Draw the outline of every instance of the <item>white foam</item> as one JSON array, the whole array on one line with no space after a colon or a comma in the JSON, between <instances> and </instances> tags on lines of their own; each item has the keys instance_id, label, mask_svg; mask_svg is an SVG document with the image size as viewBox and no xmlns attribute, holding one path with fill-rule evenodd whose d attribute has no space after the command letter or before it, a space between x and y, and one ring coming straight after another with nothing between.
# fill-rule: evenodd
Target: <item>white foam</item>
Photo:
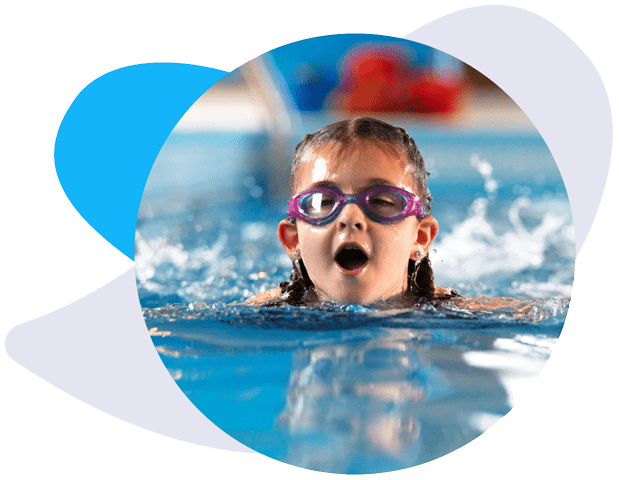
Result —
<instances>
[{"instance_id":1,"label":"white foam","mask_svg":"<svg viewBox=\"0 0 619 480\"><path fill-rule=\"evenodd\" d=\"M453 228L451 232L443 236L434 245L436 252L433 256L433 261L441 266L436 269L437 279L452 282L473 282L484 276L496 274L507 274L519 272L527 268L539 268L546 260L545 255L550 244L563 241L574 242L573 227L569 210L557 208L557 201L551 198L540 199L533 202L525 196L518 197L507 211L508 229L503 225L499 228L488 220L488 211L498 185L492 177L492 166L475 154L471 158L471 165L477 169L484 178L487 197L476 199L469 208L468 217ZM535 228L526 228L522 219L523 212L533 212L541 216L541 220ZM565 289L565 285L556 285L556 287Z\"/></svg>"}]
</instances>

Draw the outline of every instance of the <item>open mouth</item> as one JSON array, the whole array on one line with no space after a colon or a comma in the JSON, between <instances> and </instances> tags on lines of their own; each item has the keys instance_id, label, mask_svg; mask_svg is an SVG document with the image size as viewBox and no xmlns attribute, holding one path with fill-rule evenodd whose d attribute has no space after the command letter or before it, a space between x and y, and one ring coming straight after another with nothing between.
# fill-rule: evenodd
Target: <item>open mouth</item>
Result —
<instances>
[{"instance_id":1,"label":"open mouth","mask_svg":"<svg viewBox=\"0 0 619 480\"><path fill-rule=\"evenodd\" d=\"M346 245L335 255L335 260L344 270L353 271L362 267L368 262L368 257L360 248L353 245Z\"/></svg>"}]
</instances>

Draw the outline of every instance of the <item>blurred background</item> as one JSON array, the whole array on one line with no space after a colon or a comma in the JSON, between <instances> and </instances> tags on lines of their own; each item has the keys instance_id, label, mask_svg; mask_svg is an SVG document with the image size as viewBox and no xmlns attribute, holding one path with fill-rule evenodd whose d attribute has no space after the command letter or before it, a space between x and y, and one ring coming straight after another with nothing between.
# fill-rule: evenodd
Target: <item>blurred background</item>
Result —
<instances>
[{"instance_id":1,"label":"blurred background","mask_svg":"<svg viewBox=\"0 0 619 480\"><path fill-rule=\"evenodd\" d=\"M309 39L275 49L241 66L208 90L183 117L165 143L153 167L141 202L136 239L136 261L139 291L143 306L157 306L175 301L186 303L198 300L239 300L289 278L290 264L276 238L276 223L285 217L290 167L294 148L304 135L335 121L354 116L372 116L405 128L417 143L431 176L429 186L434 198L431 211L441 226L432 256L438 284L455 286L467 294L507 294L518 297L569 296L573 279L573 225L563 181L548 148L525 114L497 85L470 66L436 49L406 40L370 35L336 35Z\"/></svg>"},{"instance_id":2,"label":"blurred background","mask_svg":"<svg viewBox=\"0 0 619 480\"><path fill-rule=\"evenodd\" d=\"M207 91L184 116L162 150L156 164L167 163L171 166L158 179L159 168L153 169L148 187L159 181L159 192L167 197L187 193L183 187L176 190L171 178L178 176L178 184L187 184L183 175L195 176L191 187L213 189L213 174L219 187L235 189L244 186L257 198L280 200L288 195L287 185L292 151L303 136L335 121L353 116L369 115L406 128L417 142L430 170L438 168L435 162L449 166L450 175L458 174L452 168L461 166L444 155L434 156L434 143L446 144L440 133L456 134L459 141L468 133L481 133L502 143L504 139L537 136L542 150L543 142L527 117L513 101L489 79L471 67L442 52L414 42L366 35L339 35L311 39L278 48L236 69ZM552 160L540 163L537 159L521 156L505 168L529 175L546 170L556 174Z\"/></svg>"}]
</instances>

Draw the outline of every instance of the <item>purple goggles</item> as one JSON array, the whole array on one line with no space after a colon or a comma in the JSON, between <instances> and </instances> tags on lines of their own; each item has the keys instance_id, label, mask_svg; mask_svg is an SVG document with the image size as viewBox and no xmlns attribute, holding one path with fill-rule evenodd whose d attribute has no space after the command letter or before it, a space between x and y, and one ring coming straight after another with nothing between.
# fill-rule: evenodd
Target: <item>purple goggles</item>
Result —
<instances>
[{"instance_id":1,"label":"purple goggles","mask_svg":"<svg viewBox=\"0 0 619 480\"><path fill-rule=\"evenodd\" d=\"M302 192L288 200L288 216L294 220L298 219L313 225L323 225L332 222L347 204L354 203L361 207L365 213L371 220L383 224L396 223L412 215L422 218L426 215L422 201L416 195L396 187L385 185L377 185L357 194L345 194L333 187L318 187Z\"/></svg>"}]
</instances>

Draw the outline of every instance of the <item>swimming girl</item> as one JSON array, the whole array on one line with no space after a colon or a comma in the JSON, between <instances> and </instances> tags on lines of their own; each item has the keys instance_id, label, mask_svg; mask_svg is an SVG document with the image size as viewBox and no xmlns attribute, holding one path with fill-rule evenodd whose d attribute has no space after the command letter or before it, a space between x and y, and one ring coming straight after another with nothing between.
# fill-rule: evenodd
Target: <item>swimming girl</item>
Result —
<instances>
[{"instance_id":1,"label":"swimming girl","mask_svg":"<svg viewBox=\"0 0 619 480\"><path fill-rule=\"evenodd\" d=\"M457 296L452 289L435 287L428 252L438 232L438 223L430 214L432 197L427 186L428 174L425 169L423 159L413 140L404 130L372 118L356 118L335 123L306 136L297 146L293 158L290 181L291 198L288 203L288 218L279 223L278 236L293 264L290 282L281 283L279 287L256 295L244 303L251 305L274 305L279 304L308 305L325 301L366 305L385 301L410 304Z\"/></svg>"}]
</instances>

